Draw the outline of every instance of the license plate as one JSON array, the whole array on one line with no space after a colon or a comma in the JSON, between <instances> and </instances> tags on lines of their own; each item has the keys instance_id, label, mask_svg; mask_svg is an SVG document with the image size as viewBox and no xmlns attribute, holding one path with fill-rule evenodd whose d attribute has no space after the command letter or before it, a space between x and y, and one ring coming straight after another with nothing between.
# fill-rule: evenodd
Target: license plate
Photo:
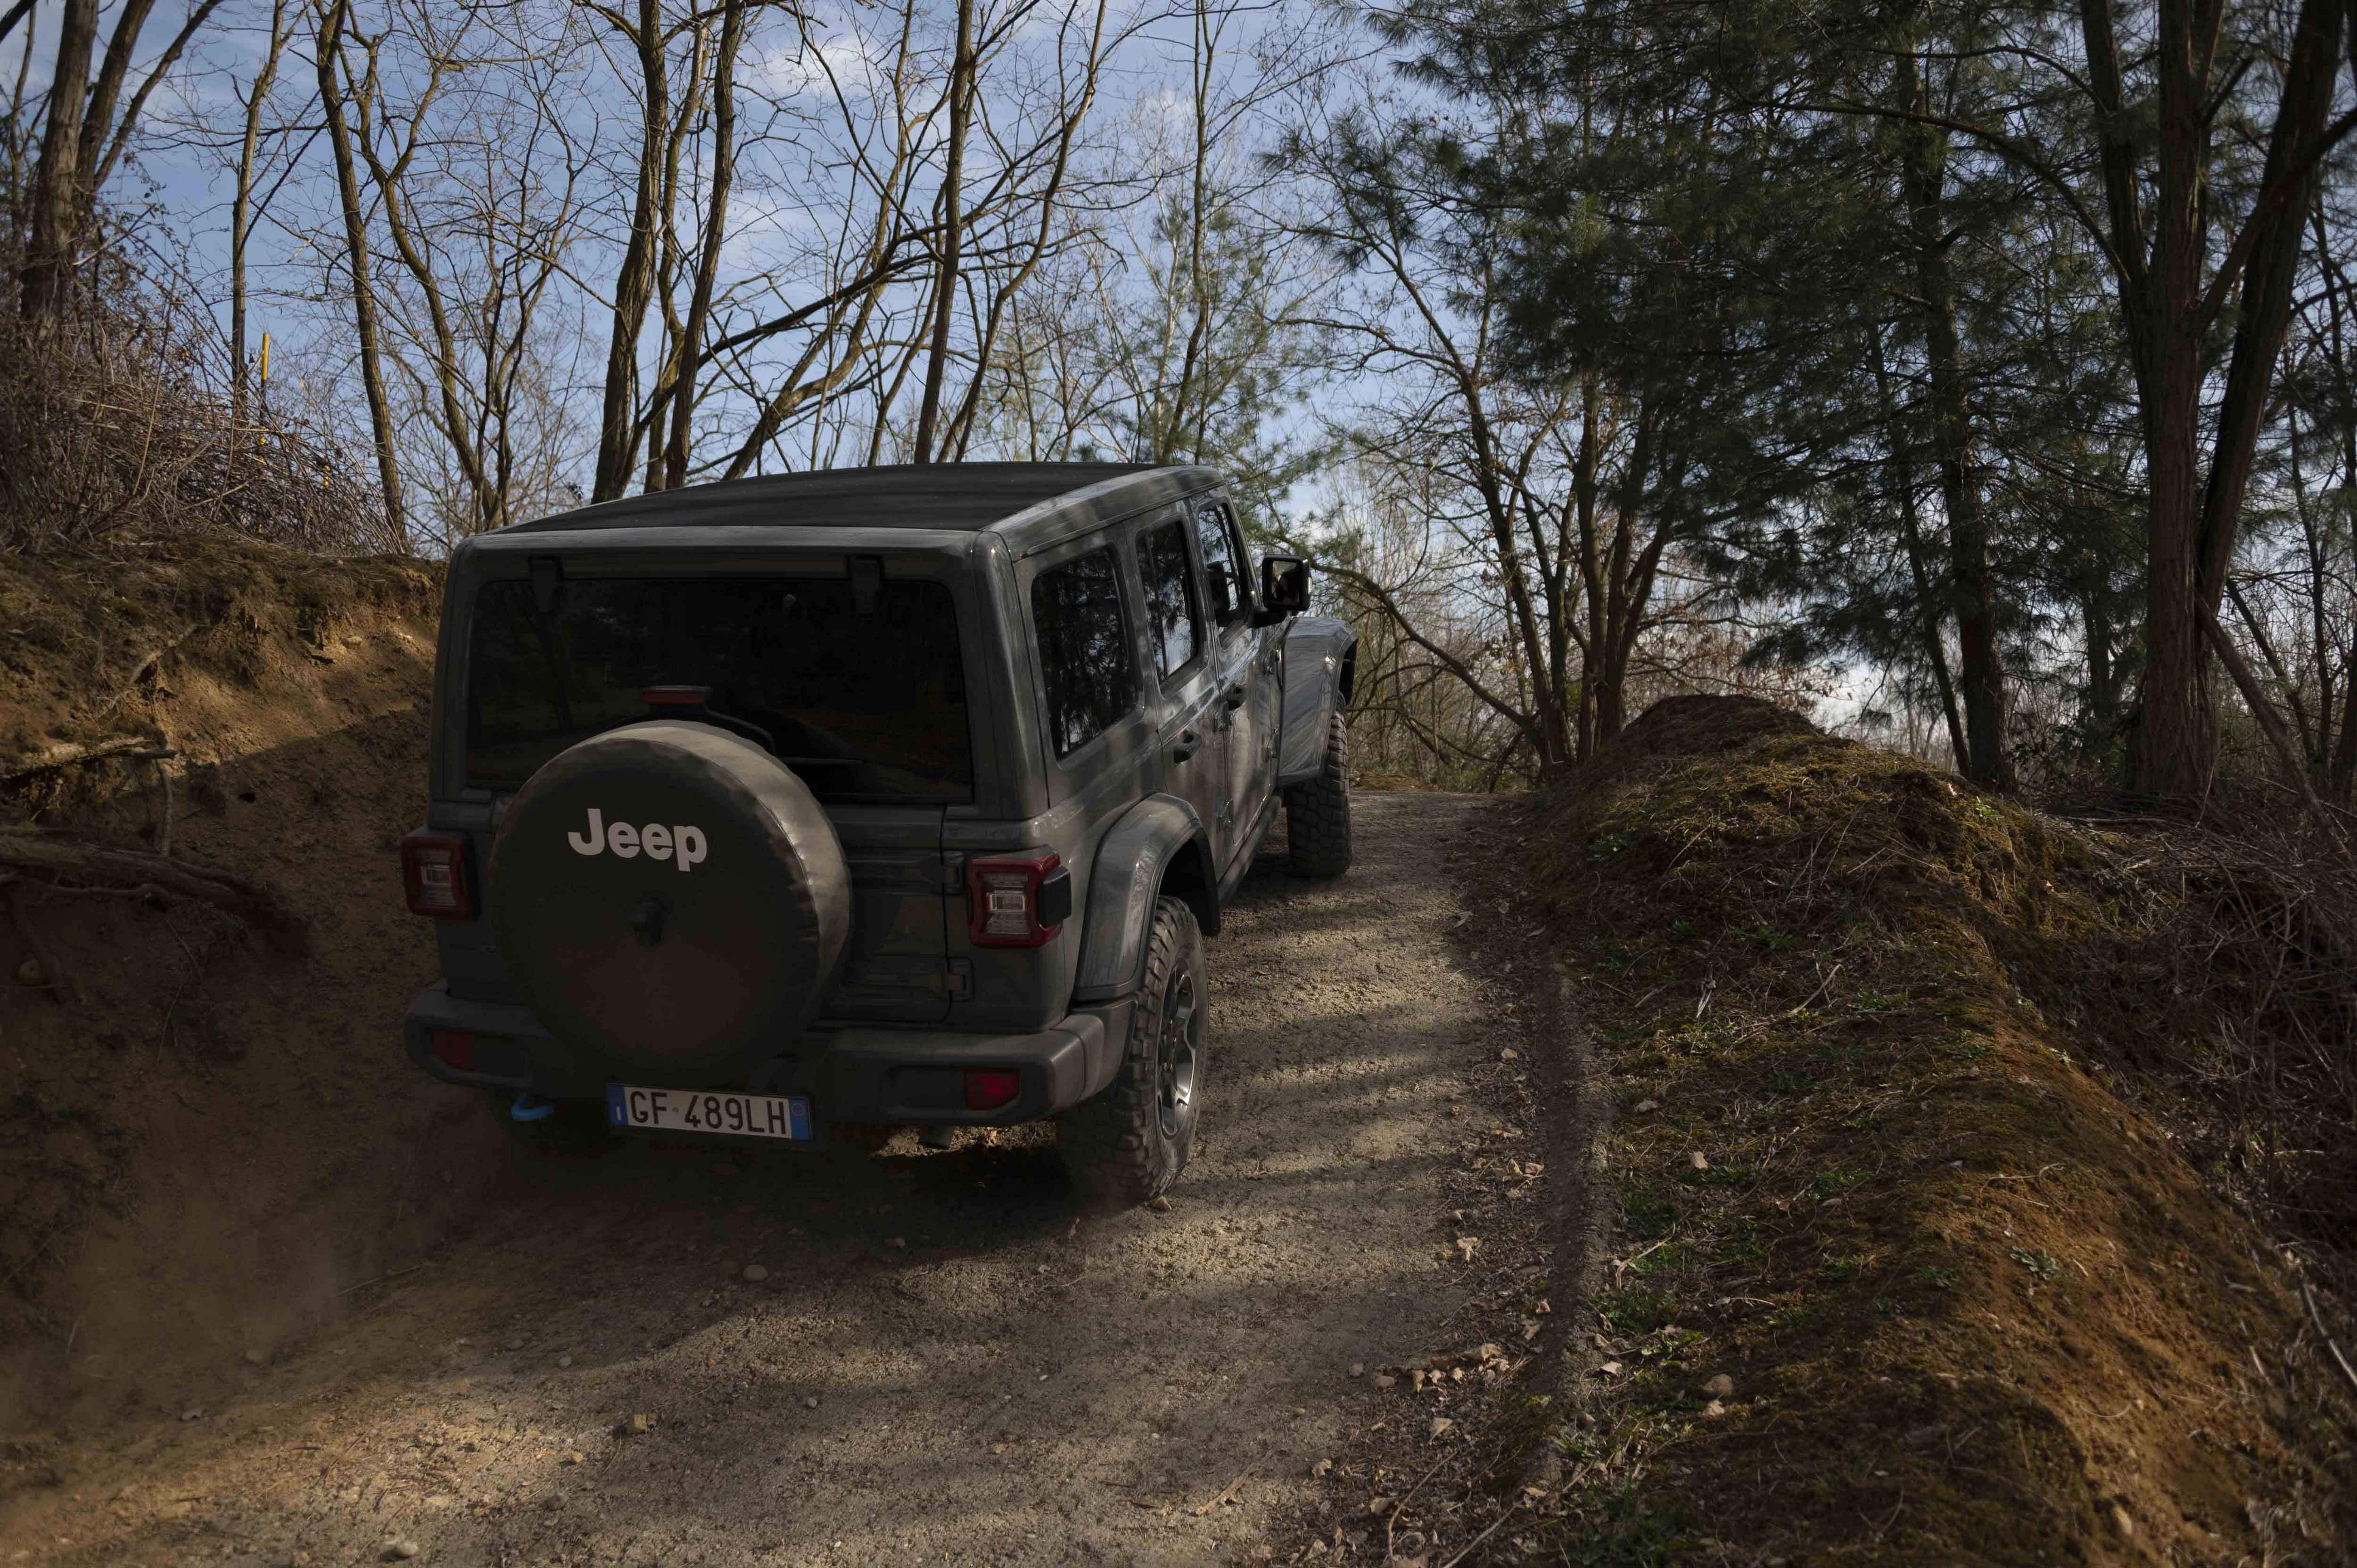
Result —
<instances>
[{"instance_id":1,"label":"license plate","mask_svg":"<svg viewBox=\"0 0 2357 1568\"><path fill-rule=\"evenodd\" d=\"M809 1101L805 1098L769 1096L724 1091L702 1091L629 1086L617 1083L608 1085L609 1122L617 1128L655 1130L807 1141L812 1138Z\"/></svg>"}]
</instances>

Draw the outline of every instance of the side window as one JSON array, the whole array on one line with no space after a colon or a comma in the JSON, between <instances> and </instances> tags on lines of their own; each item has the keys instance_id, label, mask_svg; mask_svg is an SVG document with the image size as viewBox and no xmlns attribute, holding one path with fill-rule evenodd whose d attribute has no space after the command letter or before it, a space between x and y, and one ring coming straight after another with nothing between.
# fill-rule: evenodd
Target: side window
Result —
<instances>
[{"instance_id":1,"label":"side window","mask_svg":"<svg viewBox=\"0 0 2357 1568\"><path fill-rule=\"evenodd\" d=\"M1166 679L1192 660L1200 639L1201 619L1181 522L1177 520L1142 533L1139 551L1150 642L1155 650L1159 674Z\"/></svg>"},{"instance_id":2,"label":"side window","mask_svg":"<svg viewBox=\"0 0 2357 1568\"><path fill-rule=\"evenodd\" d=\"M1223 506L1208 502L1196 509L1196 522L1214 619L1224 627L1239 618L1247 608L1247 587L1240 553Z\"/></svg>"},{"instance_id":3,"label":"side window","mask_svg":"<svg viewBox=\"0 0 2357 1568\"><path fill-rule=\"evenodd\" d=\"M1032 585L1032 611L1043 664L1050 740L1058 757L1065 757L1105 730L1138 702L1138 686L1132 647L1120 602L1119 575L1114 549L1106 545L1041 572Z\"/></svg>"}]
</instances>

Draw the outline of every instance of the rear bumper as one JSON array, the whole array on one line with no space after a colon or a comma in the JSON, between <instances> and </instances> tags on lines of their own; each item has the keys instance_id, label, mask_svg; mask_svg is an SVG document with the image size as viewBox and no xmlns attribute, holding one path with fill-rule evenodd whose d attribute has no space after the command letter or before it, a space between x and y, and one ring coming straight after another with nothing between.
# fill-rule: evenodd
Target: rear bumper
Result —
<instances>
[{"instance_id":1,"label":"rear bumper","mask_svg":"<svg viewBox=\"0 0 2357 1568\"><path fill-rule=\"evenodd\" d=\"M865 1026L813 1029L749 1075L742 1087L762 1092L809 1096L817 1122L1008 1126L1050 1115L1082 1101L1108 1083L1128 1030L1127 1000L1073 1011L1048 1029L1016 1036ZM585 1069L559 1047L528 1007L454 998L439 982L412 1005L404 1026L407 1053L422 1070L451 1083L529 1091L556 1099L603 1099L610 1076ZM968 1068L1012 1069L1022 1087L1014 1102L985 1112L965 1109L963 1073ZM436 1047L435 1036L444 1032L466 1036L471 1067L455 1066ZM632 1080L667 1087L640 1074Z\"/></svg>"}]
</instances>

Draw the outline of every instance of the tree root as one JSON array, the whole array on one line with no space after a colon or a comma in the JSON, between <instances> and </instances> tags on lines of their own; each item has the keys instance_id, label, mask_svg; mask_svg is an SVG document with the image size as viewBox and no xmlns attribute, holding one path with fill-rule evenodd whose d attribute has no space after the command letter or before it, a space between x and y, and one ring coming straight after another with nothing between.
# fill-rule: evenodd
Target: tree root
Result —
<instances>
[{"instance_id":1,"label":"tree root","mask_svg":"<svg viewBox=\"0 0 2357 1568\"><path fill-rule=\"evenodd\" d=\"M236 875L147 852L95 845L59 832L16 827L0 827L0 865L45 877L70 876L97 888L144 892L167 903L199 902L221 910L266 936L282 951L296 956L307 950L307 932L301 920L274 890Z\"/></svg>"}]
</instances>

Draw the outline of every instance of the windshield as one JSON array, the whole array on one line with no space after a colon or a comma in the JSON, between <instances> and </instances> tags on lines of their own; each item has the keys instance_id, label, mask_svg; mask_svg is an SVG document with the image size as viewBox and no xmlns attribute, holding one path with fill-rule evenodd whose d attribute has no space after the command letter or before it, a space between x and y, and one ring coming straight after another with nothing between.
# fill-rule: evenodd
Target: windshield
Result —
<instances>
[{"instance_id":1,"label":"windshield","mask_svg":"<svg viewBox=\"0 0 2357 1568\"><path fill-rule=\"evenodd\" d=\"M529 581L486 583L476 599L468 668L467 781L477 786L518 785L565 747L597 732L650 715L642 689L662 684L708 686L711 713L765 731L770 747L823 800L971 800L972 771L962 664L951 591L937 582L884 582L868 614L859 613L847 578L658 578L565 580L553 613L540 613Z\"/></svg>"}]
</instances>

